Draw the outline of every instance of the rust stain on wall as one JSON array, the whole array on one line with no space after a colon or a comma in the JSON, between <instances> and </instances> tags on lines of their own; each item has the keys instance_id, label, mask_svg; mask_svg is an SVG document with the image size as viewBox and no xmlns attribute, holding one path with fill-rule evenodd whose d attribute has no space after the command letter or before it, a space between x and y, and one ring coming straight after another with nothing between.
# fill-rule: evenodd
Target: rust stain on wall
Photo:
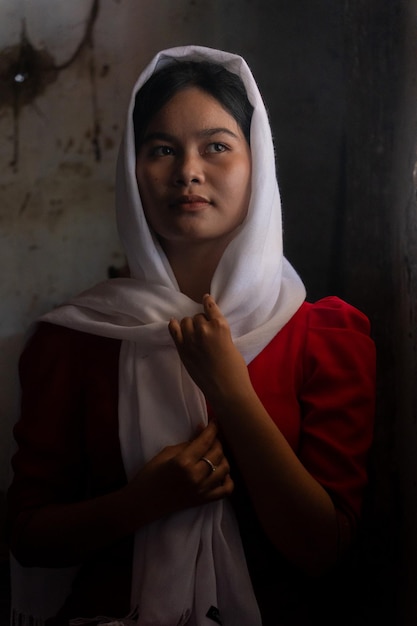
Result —
<instances>
[{"instance_id":1,"label":"rust stain on wall","mask_svg":"<svg viewBox=\"0 0 417 626\"><path fill-rule=\"evenodd\" d=\"M0 54L0 108L11 107L13 111L13 131L12 135L13 147L13 152L10 164L13 170L17 170L19 158L19 115L21 108L36 99L46 88L50 84L56 80L59 71L54 69L52 56L45 50L36 50L27 38L23 28L20 45L6 48Z\"/></svg>"},{"instance_id":2,"label":"rust stain on wall","mask_svg":"<svg viewBox=\"0 0 417 626\"><path fill-rule=\"evenodd\" d=\"M88 47L93 51L93 28L99 12L99 0L93 0L91 10L87 20L83 36L73 53L64 63L56 64L48 50L35 48L28 37L23 23L19 44L3 49L0 53L0 110L11 107L13 111L13 151L10 166L15 172L18 168L19 156L19 116L22 108L36 100L38 96L44 92L49 85L55 82L60 72L64 70L74 63L84 49ZM94 132L91 140L96 160L100 160L101 156L100 137L101 132L99 123L96 90L94 57L92 56L90 63L90 78L92 86L93 114L93 124Z\"/></svg>"},{"instance_id":3,"label":"rust stain on wall","mask_svg":"<svg viewBox=\"0 0 417 626\"><path fill-rule=\"evenodd\" d=\"M23 29L20 44L3 50L0 54L0 107L21 107L31 102L46 89L47 85L55 81L58 73L54 67L53 58L46 50L36 50L27 38Z\"/></svg>"}]
</instances>

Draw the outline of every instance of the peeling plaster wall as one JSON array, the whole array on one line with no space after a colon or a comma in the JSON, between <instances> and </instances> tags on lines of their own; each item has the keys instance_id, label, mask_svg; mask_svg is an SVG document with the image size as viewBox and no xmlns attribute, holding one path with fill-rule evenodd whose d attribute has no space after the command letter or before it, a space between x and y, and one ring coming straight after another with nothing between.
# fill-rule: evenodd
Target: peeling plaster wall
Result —
<instances>
[{"instance_id":1,"label":"peeling plaster wall","mask_svg":"<svg viewBox=\"0 0 417 626\"><path fill-rule=\"evenodd\" d=\"M100 3L98 14L87 37L85 33L93 2L55 0L53 12L49 0L26 1L4 0L0 7L0 57L21 45L23 26L26 39L36 51L47 52L54 65L63 67L55 72L54 80L50 80L51 70L40 71L41 79L46 83L36 97L19 103L19 85L10 83L10 95L6 94L3 81L0 91L0 134L4 139L0 146L0 258L1 280L0 359L0 489L4 489L9 481L10 428L16 416L18 390L16 372L18 355L22 347L27 328L41 314L70 296L107 277L107 268L111 265L120 266L124 262L114 222L113 205L115 162L131 87L140 70L159 48L196 41L209 44L205 32L215 30L216 10L210 11L210 3L181 1L134 2L110 0ZM67 64L85 38L85 44L71 63ZM7 69L0 59L0 74L4 77ZM27 82L31 79L29 57Z\"/></svg>"}]
</instances>

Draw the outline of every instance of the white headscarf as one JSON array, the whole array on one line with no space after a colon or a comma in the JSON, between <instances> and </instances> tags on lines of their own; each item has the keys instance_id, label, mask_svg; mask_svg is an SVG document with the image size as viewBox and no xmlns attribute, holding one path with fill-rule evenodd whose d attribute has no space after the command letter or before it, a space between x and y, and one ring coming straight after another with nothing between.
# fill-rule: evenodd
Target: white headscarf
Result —
<instances>
[{"instance_id":1,"label":"white headscarf","mask_svg":"<svg viewBox=\"0 0 417 626\"><path fill-rule=\"evenodd\" d=\"M267 113L255 81L245 61L237 55L198 46L185 46L159 52L142 74L134 87L127 118L126 130L119 155L116 184L116 204L118 227L133 278L106 281L45 316L43 320L99 335L122 339L119 369L119 434L124 465L129 479L164 446L190 440L199 424L208 422L204 398L183 367L167 329L169 318L181 318L201 312L202 307L181 293L166 256L150 231L143 210L135 175L136 160L132 117L136 93L152 74L175 60L206 60L220 64L241 77L254 110L251 127L252 191L247 217L221 258L212 281L211 292L229 323L234 341L248 363L261 351L294 314L305 298L304 286L296 273L283 256L280 199L276 178L273 143ZM209 626L215 622L205 616L212 606L218 609L223 626L258 626L261 621L247 570L236 521L228 502L224 500L177 514L149 525L136 533L132 588L132 608L138 608L140 626Z\"/></svg>"}]
</instances>

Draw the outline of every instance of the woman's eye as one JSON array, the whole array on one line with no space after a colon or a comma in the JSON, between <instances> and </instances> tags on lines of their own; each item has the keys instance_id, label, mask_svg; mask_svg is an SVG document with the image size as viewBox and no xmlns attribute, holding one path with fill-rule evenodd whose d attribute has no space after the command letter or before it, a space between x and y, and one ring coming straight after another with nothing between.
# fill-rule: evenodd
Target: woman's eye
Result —
<instances>
[{"instance_id":1,"label":"woman's eye","mask_svg":"<svg viewBox=\"0 0 417 626\"><path fill-rule=\"evenodd\" d=\"M156 146L151 149L151 155L154 156L169 156L173 154L174 153L173 148L172 148L168 146Z\"/></svg>"},{"instance_id":2,"label":"woman's eye","mask_svg":"<svg viewBox=\"0 0 417 626\"><path fill-rule=\"evenodd\" d=\"M222 143L215 142L210 144L209 144L207 148L207 152L212 153L219 153L224 152L228 149L226 145Z\"/></svg>"}]
</instances>

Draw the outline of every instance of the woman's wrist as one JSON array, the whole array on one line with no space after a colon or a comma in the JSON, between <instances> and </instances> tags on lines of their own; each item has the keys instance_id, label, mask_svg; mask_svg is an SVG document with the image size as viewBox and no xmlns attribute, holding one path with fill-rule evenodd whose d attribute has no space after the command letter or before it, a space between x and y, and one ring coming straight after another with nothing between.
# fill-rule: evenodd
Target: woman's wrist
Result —
<instances>
[{"instance_id":1,"label":"woman's wrist","mask_svg":"<svg viewBox=\"0 0 417 626\"><path fill-rule=\"evenodd\" d=\"M209 403L221 423L223 420L234 421L235 417L239 417L248 412L252 413L260 409L260 400L250 382L248 385L241 385L232 390L228 389L218 389L211 397L207 398Z\"/></svg>"},{"instance_id":2,"label":"woman's wrist","mask_svg":"<svg viewBox=\"0 0 417 626\"><path fill-rule=\"evenodd\" d=\"M142 470L128 483L119 491L120 503L120 510L124 516L126 525L125 530L126 534L131 534L135 532L140 528L162 517L162 511L158 512L157 501L155 494L151 494L149 489L146 484L146 478L143 474L143 470Z\"/></svg>"}]
</instances>

